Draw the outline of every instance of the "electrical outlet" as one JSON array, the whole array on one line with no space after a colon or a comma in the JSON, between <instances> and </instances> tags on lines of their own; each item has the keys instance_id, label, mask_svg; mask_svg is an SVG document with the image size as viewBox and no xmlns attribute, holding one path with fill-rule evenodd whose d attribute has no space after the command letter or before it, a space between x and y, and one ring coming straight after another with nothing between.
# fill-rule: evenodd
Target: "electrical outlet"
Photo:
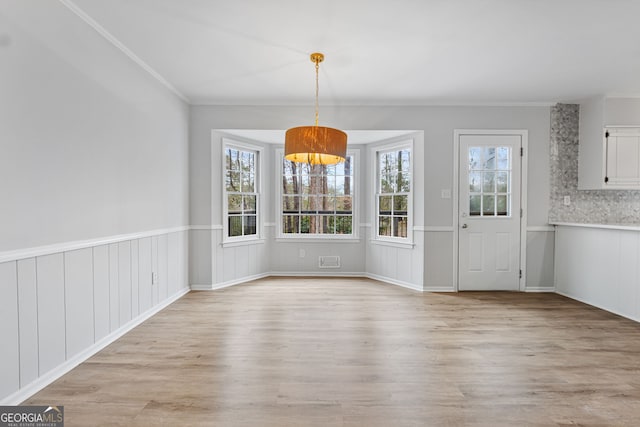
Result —
<instances>
[{"instance_id":1,"label":"electrical outlet","mask_svg":"<svg viewBox=\"0 0 640 427\"><path fill-rule=\"evenodd\" d=\"M306 253L305 249L299 249L299 258L305 258L306 254Z\"/></svg>"},{"instance_id":2,"label":"electrical outlet","mask_svg":"<svg viewBox=\"0 0 640 427\"><path fill-rule=\"evenodd\" d=\"M565 206L570 206L571 204L570 196L566 195L568 196L564 196L564 200L563 202Z\"/></svg>"},{"instance_id":3,"label":"electrical outlet","mask_svg":"<svg viewBox=\"0 0 640 427\"><path fill-rule=\"evenodd\" d=\"M152 272L152 285L154 285L158 283L158 273L154 272Z\"/></svg>"}]
</instances>

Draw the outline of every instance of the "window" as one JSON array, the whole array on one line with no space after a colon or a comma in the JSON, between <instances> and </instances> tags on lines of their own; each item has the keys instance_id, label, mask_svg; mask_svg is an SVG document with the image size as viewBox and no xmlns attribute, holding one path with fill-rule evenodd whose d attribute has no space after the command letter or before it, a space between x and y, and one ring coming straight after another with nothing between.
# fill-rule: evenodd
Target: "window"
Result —
<instances>
[{"instance_id":1,"label":"window","mask_svg":"<svg viewBox=\"0 0 640 427\"><path fill-rule=\"evenodd\" d=\"M259 151L230 143L224 143L224 214L226 218L225 227L225 241L253 239L258 238L259 186L258 177Z\"/></svg>"},{"instance_id":2,"label":"window","mask_svg":"<svg viewBox=\"0 0 640 427\"><path fill-rule=\"evenodd\" d=\"M354 175L355 157L353 153L349 153L345 162L334 165L312 165L304 163L295 163L282 158L281 195L280 205L281 209L281 235L285 237L354 237L356 228L354 222Z\"/></svg>"},{"instance_id":3,"label":"window","mask_svg":"<svg viewBox=\"0 0 640 427\"><path fill-rule=\"evenodd\" d=\"M469 215L474 216L494 217L499 216L511 216L510 205L511 187L510 183L511 175L511 147L485 146L483 147L469 147Z\"/></svg>"},{"instance_id":4,"label":"window","mask_svg":"<svg viewBox=\"0 0 640 427\"><path fill-rule=\"evenodd\" d=\"M412 205L411 190L412 185L411 172L411 147L405 145L386 149L382 149L376 152L376 217L377 237L383 239L408 239L411 221L411 209Z\"/></svg>"}]
</instances>

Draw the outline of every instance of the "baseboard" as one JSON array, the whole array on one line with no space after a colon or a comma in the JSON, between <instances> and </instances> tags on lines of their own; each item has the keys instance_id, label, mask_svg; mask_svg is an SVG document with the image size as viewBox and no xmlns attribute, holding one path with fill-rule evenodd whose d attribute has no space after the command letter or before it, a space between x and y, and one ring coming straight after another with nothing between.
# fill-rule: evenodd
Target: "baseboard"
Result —
<instances>
[{"instance_id":1,"label":"baseboard","mask_svg":"<svg viewBox=\"0 0 640 427\"><path fill-rule=\"evenodd\" d=\"M640 323L640 318L635 316L631 316L617 311L609 308L604 307L588 301L582 298L576 297L572 295L556 290L555 293L577 301L597 308L611 313L628 319Z\"/></svg>"},{"instance_id":2,"label":"baseboard","mask_svg":"<svg viewBox=\"0 0 640 427\"><path fill-rule=\"evenodd\" d=\"M366 273L362 272L340 272L333 270L335 271L324 271L302 272L296 272L274 271L270 272L268 276L275 277L273 276L296 277L366 277Z\"/></svg>"},{"instance_id":3,"label":"baseboard","mask_svg":"<svg viewBox=\"0 0 640 427\"><path fill-rule=\"evenodd\" d=\"M417 285L382 276L361 272L337 272L333 271L327 272L295 272L274 271L267 273L263 273L216 284L191 284L190 289L200 291L217 290L249 282L250 281L268 277L275 277L279 276L288 277L361 277L368 278L390 284L413 290L414 291L422 292L424 290ZM436 291L440 292L454 291L450 288L443 288Z\"/></svg>"},{"instance_id":4,"label":"baseboard","mask_svg":"<svg viewBox=\"0 0 640 427\"><path fill-rule=\"evenodd\" d=\"M387 277L373 274L369 273L366 273L365 277L376 280L386 283L398 286L419 292L423 292L423 288L422 288L417 285Z\"/></svg>"},{"instance_id":5,"label":"baseboard","mask_svg":"<svg viewBox=\"0 0 640 427\"><path fill-rule=\"evenodd\" d=\"M457 292L455 288L452 286L430 286L428 287L424 287L423 290L425 292L453 292L453 293Z\"/></svg>"},{"instance_id":6,"label":"baseboard","mask_svg":"<svg viewBox=\"0 0 640 427\"><path fill-rule=\"evenodd\" d=\"M556 291L554 286L538 286L536 287L525 287L524 292L539 293L555 293Z\"/></svg>"},{"instance_id":7,"label":"baseboard","mask_svg":"<svg viewBox=\"0 0 640 427\"><path fill-rule=\"evenodd\" d=\"M190 292L190 288L184 288L165 300L114 331L77 355L69 359L62 364L38 378L24 387L0 401L0 405L17 405L26 400L42 389L50 384L118 339L171 304Z\"/></svg>"}]
</instances>

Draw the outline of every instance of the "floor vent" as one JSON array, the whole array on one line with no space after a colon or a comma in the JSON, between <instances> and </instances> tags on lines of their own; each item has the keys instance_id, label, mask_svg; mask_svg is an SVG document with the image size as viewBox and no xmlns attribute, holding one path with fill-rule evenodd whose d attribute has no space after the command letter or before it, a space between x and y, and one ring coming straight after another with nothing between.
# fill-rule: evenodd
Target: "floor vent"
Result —
<instances>
[{"instance_id":1,"label":"floor vent","mask_svg":"<svg viewBox=\"0 0 640 427\"><path fill-rule=\"evenodd\" d=\"M319 268L340 268L340 257L338 256L320 256L319 259Z\"/></svg>"}]
</instances>

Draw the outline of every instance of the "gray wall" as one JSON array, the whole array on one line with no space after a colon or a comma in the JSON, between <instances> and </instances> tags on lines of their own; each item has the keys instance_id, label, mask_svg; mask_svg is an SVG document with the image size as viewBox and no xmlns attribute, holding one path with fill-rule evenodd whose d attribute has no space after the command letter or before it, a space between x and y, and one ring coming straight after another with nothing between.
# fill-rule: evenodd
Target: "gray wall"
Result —
<instances>
[{"instance_id":1,"label":"gray wall","mask_svg":"<svg viewBox=\"0 0 640 427\"><path fill-rule=\"evenodd\" d=\"M580 109L578 104L558 104L551 109L551 151L550 165L551 169L549 222L585 223L596 223L601 224L614 223L640 223L640 191L635 190L578 190L578 150L580 139L579 131ZM570 196L570 206L565 206L563 202L565 196Z\"/></svg>"},{"instance_id":2,"label":"gray wall","mask_svg":"<svg viewBox=\"0 0 640 427\"><path fill-rule=\"evenodd\" d=\"M188 225L188 106L57 1L3 1L0 11L0 179L0 260L0 299L1 324L0 341L0 404L17 404L189 290L187 264L188 232L180 227Z\"/></svg>"},{"instance_id":3,"label":"gray wall","mask_svg":"<svg viewBox=\"0 0 640 427\"><path fill-rule=\"evenodd\" d=\"M453 129L528 129L529 135L528 226L546 226L549 207L549 139L550 117L548 107L353 107L321 107L321 123L349 130L403 130L422 131L424 135L421 163L424 175L423 190L416 196L423 198L424 211L416 214L415 225L425 226L423 256L424 274L422 279L425 289L453 289L452 229L453 209L452 199L441 199L441 189L453 189ZM210 226L221 224L221 209L215 200L220 200L219 188L212 188L211 146L213 129L284 129L309 122L313 117L313 107L247 106L192 106L190 110L190 216L192 225ZM553 234L545 231L532 231L542 233L542 237L527 236L527 241L533 241L527 262L533 270L528 288L551 287L553 266L543 251L553 245ZM204 266L194 259L192 265L192 274L204 283L212 279L209 266ZM201 233L200 237L193 239L192 252L212 244L210 234ZM282 270L296 271L298 261L293 259L290 266L280 265ZM273 221L273 209L269 209L267 221ZM430 227L444 227L444 231L429 230Z\"/></svg>"},{"instance_id":4,"label":"gray wall","mask_svg":"<svg viewBox=\"0 0 640 427\"><path fill-rule=\"evenodd\" d=\"M0 213L0 251L11 250L71 241L188 225L188 106L59 2L38 2L37 8L30 2L4 2L0 14L0 32L7 35L0 47L0 192L2 199Z\"/></svg>"}]
</instances>

